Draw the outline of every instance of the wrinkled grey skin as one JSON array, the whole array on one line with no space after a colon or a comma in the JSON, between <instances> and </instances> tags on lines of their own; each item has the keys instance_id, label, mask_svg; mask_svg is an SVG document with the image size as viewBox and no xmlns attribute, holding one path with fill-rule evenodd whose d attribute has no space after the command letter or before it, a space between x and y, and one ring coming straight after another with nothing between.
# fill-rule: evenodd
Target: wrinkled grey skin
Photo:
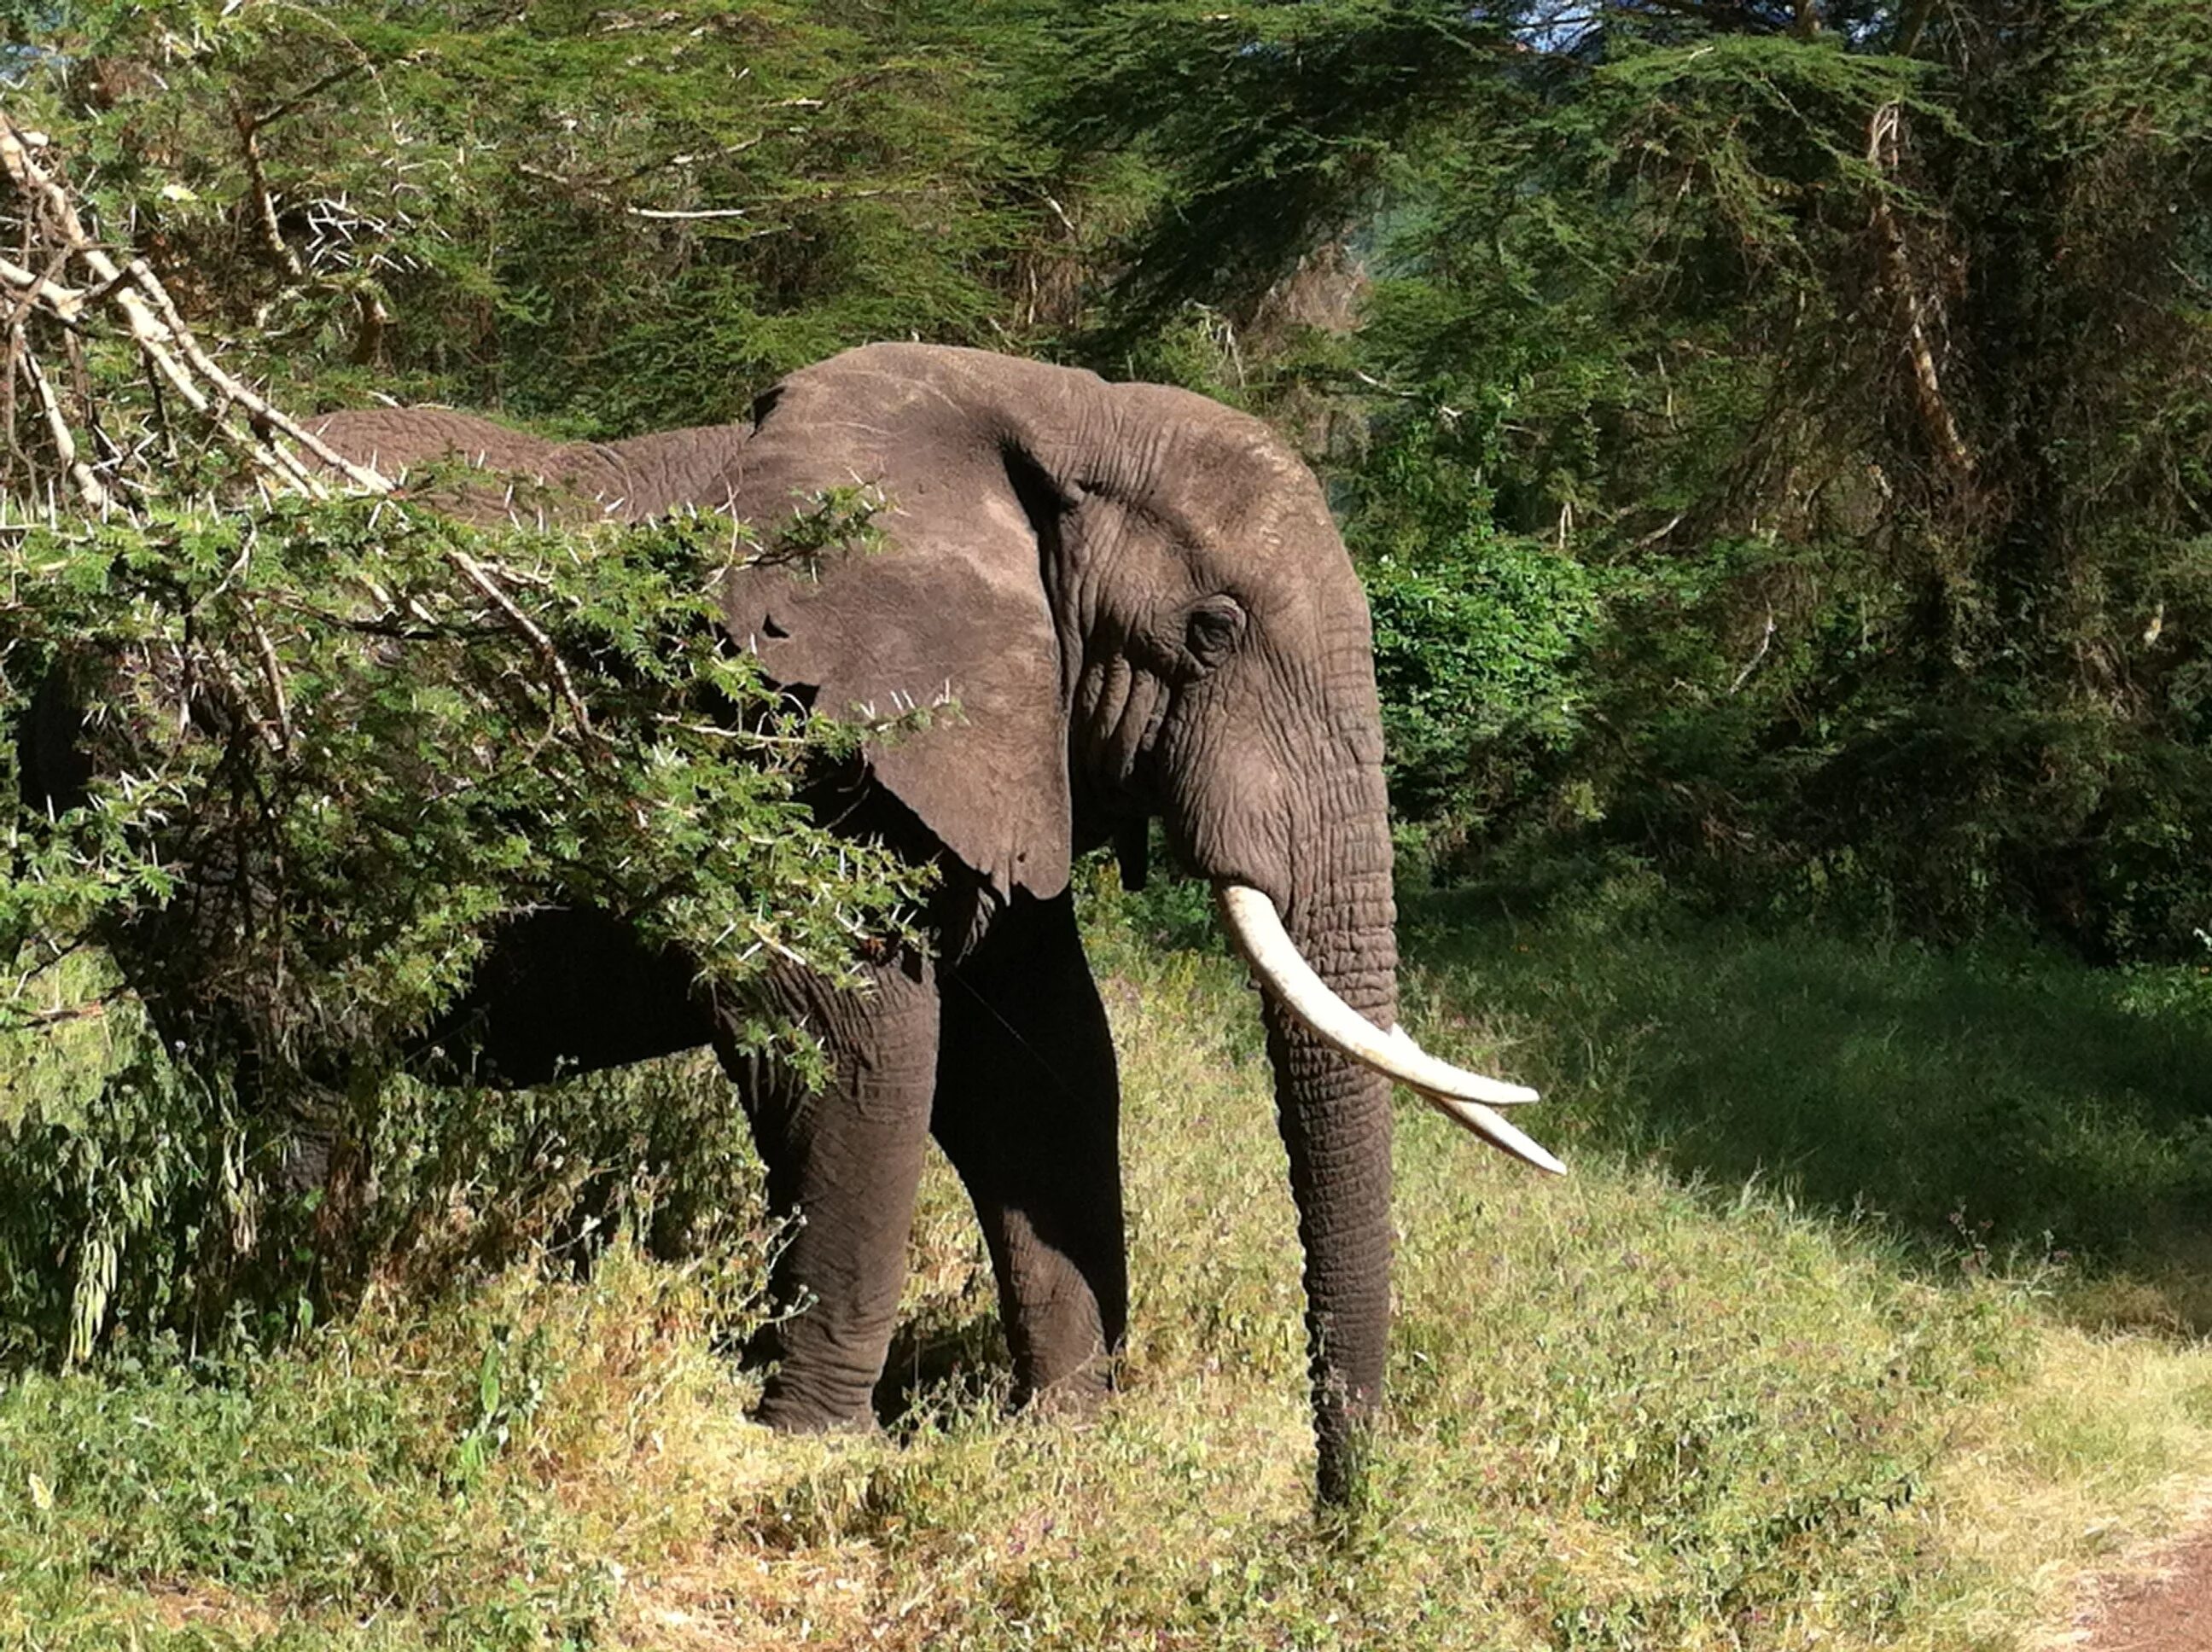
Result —
<instances>
[{"instance_id":1,"label":"wrinkled grey skin","mask_svg":"<svg viewBox=\"0 0 2212 1652\"><path fill-rule=\"evenodd\" d=\"M967 1183L988 1237L1023 1393L1079 1400L1103 1388L1126 1310L1114 1052L1071 914L1070 857L1158 814L1187 868L1265 890L1323 977L1379 1027L1395 1022L1394 912L1379 717L1364 598L1314 478L1262 424L1193 394L966 350L878 344L797 373L758 404L757 424L686 430L611 444L556 446L470 417L428 410L343 413L321 426L333 445L387 471L455 453L596 495L626 519L694 505L767 521L817 489L863 480L884 489L890 549L826 567L817 584L762 568L733 583L726 622L776 677L833 714L954 696L964 714L871 753L868 778L837 807L856 830L880 829L944 867L930 955L884 964L872 994L836 994L802 977L779 985L835 1058L836 1082L815 1096L722 1047L757 1129L775 1204L805 1214L777 1285L817 1300L787 1325L761 1414L780 1428L837 1428L863 1418L892 1326L925 1133L933 1133ZM1322 1493L1346 1494L1382 1383L1390 1246L1388 1086L1268 1007L1268 1043L1303 1242ZM563 1056L589 1063L717 1036L687 999L680 963L642 958L580 920L524 936L477 996L494 1065L526 1079Z\"/></svg>"}]
</instances>

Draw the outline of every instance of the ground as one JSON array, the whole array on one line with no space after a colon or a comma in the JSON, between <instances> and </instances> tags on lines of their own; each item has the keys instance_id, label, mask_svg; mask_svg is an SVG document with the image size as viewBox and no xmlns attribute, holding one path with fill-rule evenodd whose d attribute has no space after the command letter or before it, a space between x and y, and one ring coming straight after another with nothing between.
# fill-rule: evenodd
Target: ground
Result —
<instances>
[{"instance_id":1,"label":"ground","mask_svg":"<svg viewBox=\"0 0 2212 1652\"><path fill-rule=\"evenodd\" d=\"M374 1291L357 1312L215 1361L130 1360L0 1382L0 1649L58 1652L532 1652L548 1645L699 1652L708 1647L1498 1649L1516 1652L2022 1652L2030 1647L2179 1645L2203 1592L2142 1584L2151 1558L2202 1579L2212 1447L2212 1356L2199 1344L2191 1236L2208 1023L2170 981L2100 975L2053 959L1954 956L1741 931L1425 922L1410 922L1408 1017L1440 1051L1544 1087L1530 1127L1575 1167L1565 1181L1536 1177L1409 1105L1400 1127L1392 1410L1366 1503L1346 1522L1315 1522L1295 1241L1252 995L1227 957L1109 933L1096 937L1127 1076L1133 1327L1119 1395L1089 1423L1008 1418L988 1264L955 1181L935 1165L926 1188L885 1435L824 1442L775 1437L743 1421L757 1382L720 1351L731 1297L760 1257L669 1265L622 1239L586 1274L554 1253ZM660 1082L712 1103L710 1063Z\"/></svg>"},{"instance_id":2,"label":"ground","mask_svg":"<svg viewBox=\"0 0 2212 1652\"><path fill-rule=\"evenodd\" d=\"M2072 1622L2051 1641L2052 1645L2078 1648L2081 1652L2212 1652L2212 1527L2201 1527L2179 1540L2156 1548L2128 1569L2087 1579Z\"/></svg>"}]
</instances>

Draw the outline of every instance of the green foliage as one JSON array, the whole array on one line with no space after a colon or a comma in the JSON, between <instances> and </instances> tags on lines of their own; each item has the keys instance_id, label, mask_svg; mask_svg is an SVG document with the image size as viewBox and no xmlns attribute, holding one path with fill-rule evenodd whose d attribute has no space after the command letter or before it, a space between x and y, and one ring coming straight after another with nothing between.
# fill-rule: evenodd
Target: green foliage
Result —
<instances>
[{"instance_id":1,"label":"green foliage","mask_svg":"<svg viewBox=\"0 0 2212 1652\"><path fill-rule=\"evenodd\" d=\"M1109 11L1061 112L1074 131L1129 143L1160 167L1156 212L1135 237L1106 339L1172 337L1196 304L1237 342L1245 398L1316 436L1376 591L1401 805L1434 841L1533 853L1633 851L1723 905L1804 902L1952 938L2024 920L2096 956L2183 957L2212 915L2204 714L2209 185L2203 15L2129 0L1942 8L1896 4L1439 8L1357 4L1199 9L1164 3ZM1316 246L1333 241L1370 279L1358 328L1322 351L1284 322ZM1498 545L1543 540L1559 561L1553 586L1493 606ZM1472 657L1517 653L1531 703L1565 708L1540 729L1500 710L1501 688Z\"/></svg>"},{"instance_id":2,"label":"green foliage","mask_svg":"<svg viewBox=\"0 0 2212 1652\"><path fill-rule=\"evenodd\" d=\"M784 707L716 625L715 580L752 550L727 518L689 515L641 529L488 535L409 506L362 499L25 531L7 555L14 623L1 662L10 719L53 677L89 712L81 738L94 775L87 807L15 828L27 858L0 910L12 947L83 932L124 935L190 888L197 955L177 960L177 988L253 1005L252 1045L270 1060L296 1064L300 1051L377 1047L447 1002L477 957L485 925L544 901L593 905L685 951L716 984L739 990L775 955L837 970L854 938L912 889L883 852L852 849L809 822L793 792L808 758L853 750L860 733ZM773 554L793 556L859 532L866 524L827 505Z\"/></svg>"},{"instance_id":3,"label":"green foliage","mask_svg":"<svg viewBox=\"0 0 2212 1652\"><path fill-rule=\"evenodd\" d=\"M1468 413L1455 412L1447 431L1426 418L1399 422L1355 472L1344 500L1346 538L1363 565L1373 619L1377 683L1383 701L1394 805L1403 817L1456 834L1480 828L1486 814L1517 804L1577 733L1584 689L1575 678L1579 654L1601 617L1597 578L1557 544L1498 531L1480 467L1462 461Z\"/></svg>"},{"instance_id":4,"label":"green foliage","mask_svg":"<svg viewBox=\"0 0 2212 1652\"><path fill-rule=\"evenodd\" d=\"M107 223L125 225L206 326L251 330L296 388L322 397L379 376L426 392L602 434L735 418L774 377L869 337L990 339L1003 286L1048 216L1011 140L1012 109L987 54L989 17L694 0L640 10L547 3L492 13L463 3L219 7L165 2L60 5L40 33L51 75L26 88Z\"/></svg>"},{"instance_id":5,"label":"green foliage","mask_svg":"<svg viewBox=\"0 0 2212 1652\"><path fill-rule=\"evenodd\" d=\"M1071 148L1128 143L1169 172L1159 209L1115 295L1129 327L1149 331L1191 297L1261 288L1365 207L1404 136L1480 78L1504 31L1460 5L1387 0L1320 0L1315 3L1194 7L1180 0L1139 0L1104 8L1078 33L1071 78L1052 116Z\"/></svg>"},{"instance_id":6,"label":"green foliage","mask_svg":"<svg viewBox=\"0 0 2212 1652\"><path fill-rule=\"evenodd\" d=\"M11 625L0 654L0 720L16 726L52 683L88 713L76 741L91 774L82 805L49 812L8 776L11 876L0 890L0 940L16 966L7 1013L33 1017L41 974L88 944L117 958L170 1050L143 1047L112 1072L97 1102L53 1109L37 1098L7 1122L5 1248L11 1338L44 1333L81 1357L109 1317L203 1323L257 1270L264 1293L343 1285L419 1216L408 1194L446 1191L471 1153L501 1157L477 1102L408 1106L393 1078L401 1053L452 1002L502 926L538 908L591 908L683 959L729 1037L817 1070L812 1042L748 1006L747 988L777 959L845 976L863 942L894 937L921 875L877 846L851 843L814 823L797 794L809 765L839 761L863 732L812 718L780 700L716 624L717 571L762 555L796 560L870 534L865 501L830 499L765 550L722 517L683 516L640 530L483 532L414 507L365 499L21 529L4 550ZM267 1209L301 1133L363 1154L356 1180L390 1184L374 1223L316 1209L323 1193ZM640 1126L611 1124L574 1149L592 1156ZM410 1160L441 1166L427 1178L399 1173Z\"/></svg>"}]
</instances>

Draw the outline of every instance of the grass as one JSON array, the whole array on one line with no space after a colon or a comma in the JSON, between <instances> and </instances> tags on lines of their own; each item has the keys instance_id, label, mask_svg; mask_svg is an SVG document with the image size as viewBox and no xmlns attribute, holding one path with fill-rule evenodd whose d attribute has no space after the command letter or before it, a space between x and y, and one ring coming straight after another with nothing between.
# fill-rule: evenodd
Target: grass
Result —
<instances>
[{"instance_id":1,"label":"grass","mask_svg":"<svg viewBox=\"0 0 2212 1652\"><path fill-rule=\"evenodd\" d=\"M2197 1506L2212 1452L2212 1362L2183 1334L2200 1313L2188 1268L2200 1156L2191 1084L2210 1038L2187 980L2100 976L2051 959L1968 957L1575 919L1540 925L1435 907L1408 920L1418 1018L1438 1042L1547 1085L1539 1136L1567 1150L1575 1176L1540 1182L1412 1108L1402 1115L1392 1414L1369 1501L1350 1521L1317 1526L1310 1510L1295 1241L1249 996L1220 957L1142 949L1115 930L1099 948L1126 1067L1134 1324L1121 1395L1087 1424L1005 1418L987 1262L950 1175L933 1167L916 1230L907 1324L890 1380L908 1409L884 1436L823 1442L772 1438L742 1420L754 1381L714 1351L757 1254L718 1269L653 1262L625 1240L584 1279L562 1266L459 1272L435 1294L385 1290L350 1319L215 1362L149 1357L0 1388L0 1648L98 1648L980 1647L2013 1648L2059 1619L2075 1574L2135 1553Z\"/></svg>"},{"instance_id":2,"label":"grass","mask_svg":"<svg viewBox=\"0 0 2212 1652\"><path fill-rule=\"evenodd\" d=\"M1732 1187L1756 1177L1790 1200L1840 1216L1873 1218L1929 1264L2039 1272L2087 1324L2130 1322L2201 1333L2212 1321L2212 969L2096 972L2056 954L2027 950L1959 953L1710 924L1690 930L1566 913L1553 926L1516 923L1477 902L1434 901L1416 913L1409 949L1424 962L1430 1018L1450 1023L1464 1004L1483 1005L1523 1077L1569 1102L1568 1138L1662 1163L1679 1176Z\"/></svg>"}]
</instances>

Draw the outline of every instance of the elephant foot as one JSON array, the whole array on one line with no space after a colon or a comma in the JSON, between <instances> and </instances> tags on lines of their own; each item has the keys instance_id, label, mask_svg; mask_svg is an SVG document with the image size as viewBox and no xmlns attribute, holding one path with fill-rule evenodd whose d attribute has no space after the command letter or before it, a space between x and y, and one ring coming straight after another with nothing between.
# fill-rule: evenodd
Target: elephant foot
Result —
<instances>
[{"instance_id":1,"label":"elephant foot","mask_svg":"<svg viewBox=\"0 0 2212 1652\"><path fill-rule=\"evenodd\" d=\"M779 1433L793 1435L859 1435L877 1431L878 1421L866 1389L862 1390L856 1405L823 1400L782 1386L772 1379L752 1414L752 1420Z\"/></svg>"},{"instance_id":2,"label":"elephant foot","mask_svg":"<svg viewBox=\"0 0 2212 1652\"><path fill-rule=\"evenodd\" d=\"M1115 1385L1115 1360L1103 1351L1075 1370L1042 1385L1024 1382L1017 1386L1013 1405L1019 1412L1052 1421L1085 1422L1094 1418L1112 1396Z\"/></svg>"},{"instance_id":3,"label":"elephant foot","mask_svg":"<svg viewBox=\"0 0 2212 1652\"><path fill-rule=\"evenodd\" d=\"M763 1394L751 1411L750 1420L780 1433L793 1435L860 1434L874 1430L878 1420L872 1402L873 1377L866 1367L866 1356L817 1334L821 1327L802 1315L763 1327L751 1337L740 1357L742 1364L763 1373Z\"/></svg>"}]
</instances>

